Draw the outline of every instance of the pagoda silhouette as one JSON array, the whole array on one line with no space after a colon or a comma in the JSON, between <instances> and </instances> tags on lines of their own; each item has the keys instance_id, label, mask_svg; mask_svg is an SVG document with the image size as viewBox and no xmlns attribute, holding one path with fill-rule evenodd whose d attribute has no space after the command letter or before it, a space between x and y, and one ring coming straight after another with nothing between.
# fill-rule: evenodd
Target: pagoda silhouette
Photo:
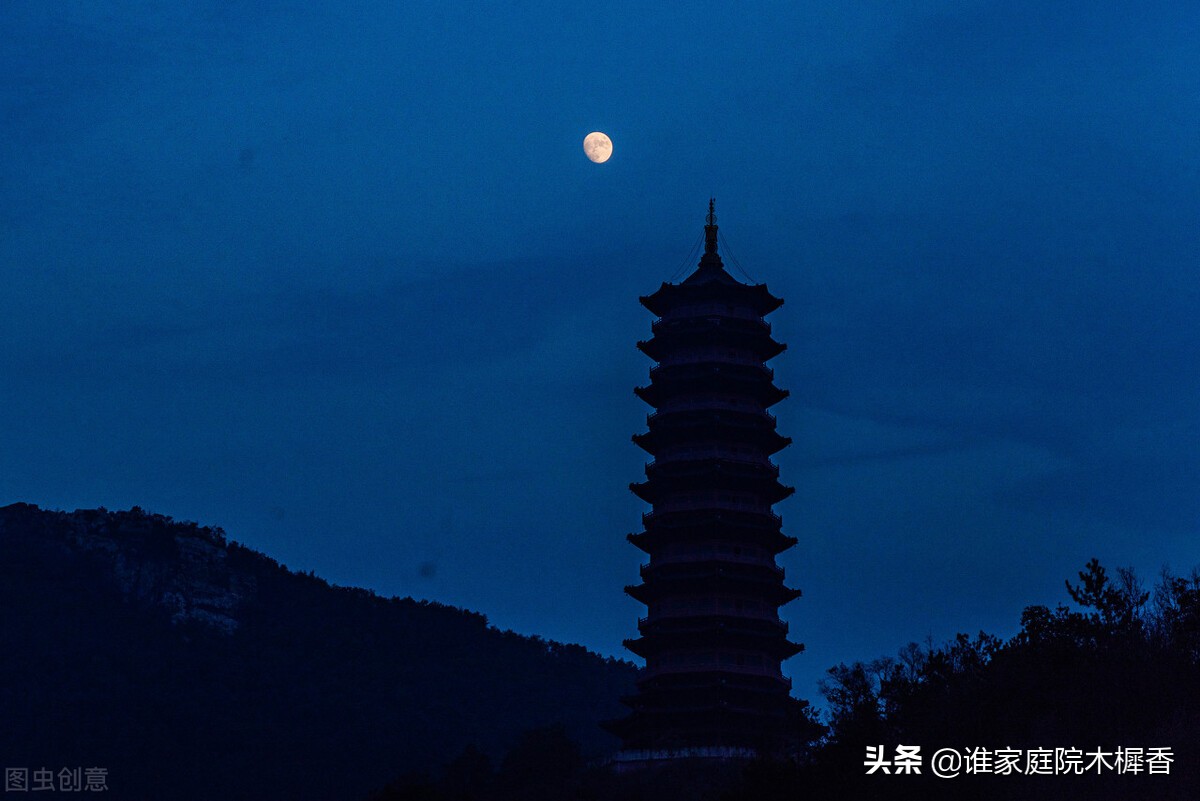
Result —
<instances>
[{"instance_id":1,"label":"pagoda silhouette","mask_svg":"<svg viewBox=\"0 0 1200 801\"><path fill-rule=\"evenodd\" d=\"M790 696L791 682L781 673L781 662L804 648L787 639L788 625L778 617L778 608L802 594L784 585L784 573L774 558L797 541L781 532L781 519L771 507L795 491L779 482L778 468L769 458L792 442L776 432L776 420L767 410L789 394L773 385L774 372L764 364L787 348L771 337L771 326L762 318L783 304L764 285L739 282L726 271L719 255L714 202L710 199L703 254L695 271L679 284L666 283L639 302L655 315L652 338L636 346L654 361L649 384L633 391L655 410L647 418L648 430L632 440L654 458L645 467L646 480L629 488L654 509L642 516L643 530L626 538L650 557L640 571L642 583L624 590L649 609L638 622L639 638L624 641L629 650L646 660L634 694L621 699L632 714L603 725L623 741L615 762L620 770L674 758L742 758L787 747L801 703Z\"/></svg>"}]
</instances>

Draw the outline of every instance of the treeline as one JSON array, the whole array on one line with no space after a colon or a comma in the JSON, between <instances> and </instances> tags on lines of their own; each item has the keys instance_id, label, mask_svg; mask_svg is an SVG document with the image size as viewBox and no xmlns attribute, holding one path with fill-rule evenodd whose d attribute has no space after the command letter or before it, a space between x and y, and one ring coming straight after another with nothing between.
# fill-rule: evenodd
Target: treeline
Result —
<instances>
[{"instance_id":1,"label":"treeline","mask_svg":"<svg viewBox=\"0 0 1200 801\"><path fill-rule=\"evenodd\" d=\"M1026 607L1018 634L1006 640L987 634L961 635L940 646L909 644L896 657L834 666L821 687L827 702L824 732L815 734L795 759L730 766L674 765L662 770L616 775L604 765L582 761L563 732L536 732L496 764L467 753L447 771L404 776L374 796L375 801L499 801L522 798L610 800L789 801L813 796L858 801L868 799L1155 799L1200 799L1200 573L1184 577L1164 573L1150 590L1130 570L1118 570L1113 577L1094 559L1065 588L1072 605ZM944 747L964 754L957 779L932 776L930 757ZM901 772L893 760L898 746L919 747L921 773ZM1169 749L1168 773L1150 771L1149 755L1154 748ZM1142 749L1139 771L1128 771L1127 749ZM868 746L889 769L868 772ZM1031 751L1039 774L1026 775ZM1065 775L1076 760L1084 773ZM1088 767L1098 750L1103 764ZM996 770L1001 760L1016 768Z\"/></svg>"},{"instance_id":2,"label":"treeline","mask_svg":"<svg viewBox=\"0 0 1200 801\"><path fill-rule=\"evenodd\" d=\"M973 637L962 634L940 647L908 645L895 657L832 667L822 689L828 701L829 733L813 760L812 779L830 783L847 770L860 777L859 784L893 790L910 782L910 776L865 776L866 745L883 745L890 755L898 744L920 745L927 759L937 748L1022 750L1019 770L1003 775L980 773L952 779L930 779L927 764L919 792L940 786L946 797L1009 798L1200 799L1200 573L1183 577L1164 572L1149 590L1131 569L1119 569L1112 577L1096 559L1064 586L1073 606L1029 606L1022 612L1020 631L1006 641L983 632ZM1028 755L1058 748L1082 750L1083 775L1026 775ZM1117 763L1117 750L1135 749L1168 748L1172 757L1168 773L1151 774L1144 759L1139 772L1120 772L1131 766ZM1071 763L1075 757L1058 753L1055 758ZM1054 770L1077 770L1062 764Z\"/></svg>"}]
</instances>

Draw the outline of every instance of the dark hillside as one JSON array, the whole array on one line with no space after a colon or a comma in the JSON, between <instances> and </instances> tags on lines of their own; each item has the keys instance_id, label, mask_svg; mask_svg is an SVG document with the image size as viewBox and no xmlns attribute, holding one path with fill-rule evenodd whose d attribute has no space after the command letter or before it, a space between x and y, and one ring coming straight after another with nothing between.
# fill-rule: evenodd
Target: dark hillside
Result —
<instances>
[{"instance_id":1,"label":"dark hillside","mask_svg":"<svg viewBox=\"0 0 1200 801\"><path fill-rule=\"evenodd\" d=\"M600 657L578 646L548 642L490 628L485 616L442 605L330 586L318 577L294 573L263 555L227 541L222 532L138 510L54 512L19 503L0 510L0 762L9 767L107 767L110 798L316 798L358 798L403 771L435 768L471 744L490 754L502 753L530 728L560 724L590 753L612 746L596 723L622 713L616 699L632 687L633 665Z\"/></svg>"}]
</instances>

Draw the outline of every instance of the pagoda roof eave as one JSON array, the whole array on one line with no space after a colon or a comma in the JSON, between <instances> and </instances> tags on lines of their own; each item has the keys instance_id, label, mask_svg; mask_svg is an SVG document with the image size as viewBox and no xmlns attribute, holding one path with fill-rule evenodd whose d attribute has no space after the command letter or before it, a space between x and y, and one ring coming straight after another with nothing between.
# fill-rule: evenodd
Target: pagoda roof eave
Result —
<instances>
[{"instance_id":1,"label":"pagoda roof eave","mask_svg":"<svg viewBox=\"0 0 1200 801\"><path fill-rule=\"evenodd\" d=\"M674 284L664 283L651 295L639 297L639 302L651 312L661 317L670 311L674 306L684 303L714 300L748 305L762 317L783 305L783 299L772 295L764 284L744 284L734 280L730 282L711 280L702 282Z\"/></svg>"},{"instance_id":2,"label":"pagoda roof eave","mask_svg":"<svg viewBox=\"0 0 1200 801\"><path fill-rule=\"evenodd\" d=\"M798 538L783 534L777 529L773 530L767 529L759 531L736 529L727 532L708 528L679 528L677 529L655 529L627 534L625 539L642 551L651 555L662 543L691 542L700 537L710 541L724 540L731 537L749 543L763 545L773 556L798 544Z\"/></svg>"},{"instance_id":3,"label":"pagoda roof eave","mask_svg":"<svg viewBox=\"0 0 1200 801\"><path fill-rule=\"evenodd\" d=\"M651 339L636 342L636 346L641 352L655 361L660 362L675 348L681 343L719 344L740 342L749 348L761 362L769 361L785 351L788 346L771 338L769 334L739 334L728 335L716 328L706 331L692 331L675 333L657 334Z\"/></svg>"},{"instance_id":4,"label":"pagoda roof eave","mask_svg":"<svg viewBox=\"0 0 1200 801\"><path fill-rule=\"evenodd\" d=\"M685 394L695 390L683 389L676 389L665 380L653 381L648 385L635 387L633 391L638 398L657 410L668 397ZM791 391L779 388L769 382L761 384L749 384L749 394L761 399L766 409L789 397ZM678 384L695 383L701 379L689 378L671 384ZM746 392L746 387L737 387L736 391Z\"/></svg>"}]
</instances>

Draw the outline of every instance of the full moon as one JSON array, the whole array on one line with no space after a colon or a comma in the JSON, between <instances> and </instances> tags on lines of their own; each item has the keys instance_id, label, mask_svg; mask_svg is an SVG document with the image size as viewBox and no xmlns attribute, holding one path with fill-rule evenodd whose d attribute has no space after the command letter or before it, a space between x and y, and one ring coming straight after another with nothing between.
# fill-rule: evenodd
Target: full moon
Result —
<instances>
[{"instance_id":1,"label":"full moon","mask_svg":"<svg viewBox=\"0 0 1200 801\"><path fill-rule=\"evenodd\" d=\"M608 160L611 156L613 150L613 146L610 139L606 134L597 131L588 134L583 141L583 148L586 155L589 160L595 163L602 163Z\"/></svg>"}]
</instances>

